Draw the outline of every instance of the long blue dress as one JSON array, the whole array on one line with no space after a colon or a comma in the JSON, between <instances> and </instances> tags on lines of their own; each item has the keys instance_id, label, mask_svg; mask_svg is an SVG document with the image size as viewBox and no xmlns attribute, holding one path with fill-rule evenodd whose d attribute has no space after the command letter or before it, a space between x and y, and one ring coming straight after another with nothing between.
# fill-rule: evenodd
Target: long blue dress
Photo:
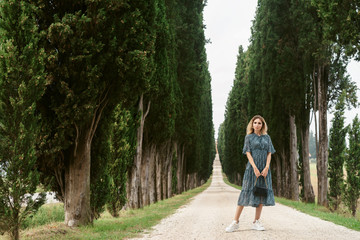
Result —
<instances>
[{"instance_id":1,"label":"long blue dress","mask_svg":"<svg viewBox=\"0 0 360 240\"><path fill-rule=\"evenodd\" d=\"M256 177L252 166L248 160L243 179L242 190L239 197L238 202L238 206L247 206L258 207L260 203L266 206L274 206L275 204L273 191L272 187L271 172L269 167L268 175L266 176L266 180L268 188L268 193L266 198L253 195L253 188L255 183ZM246 135L243 150L243 154L246 154L246 152L250 152L254 160L255 165L256 165L260 172L265 168L266 164L267 153L270 152L271 154L276 153L272 143L270 136L266 134L258 136L257 134L253 133ZM266 186L265 183L264 177L260 176L257 181L257 186Z\"/></svg>"}]
</instances>

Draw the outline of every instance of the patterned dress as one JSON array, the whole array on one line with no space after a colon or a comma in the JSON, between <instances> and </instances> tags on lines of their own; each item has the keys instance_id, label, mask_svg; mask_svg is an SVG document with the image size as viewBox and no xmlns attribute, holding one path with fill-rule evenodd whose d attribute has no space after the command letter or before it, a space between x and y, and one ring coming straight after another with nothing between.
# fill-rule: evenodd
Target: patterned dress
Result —
<instances>
[{"instance_id":1,"label":"patterned dress","mask_svg":"<svg viewBox=\"0 0 360 240\"><path fill-rule=\"evenodd\" d=\"M268 188L268 193L266 198L253 195L253 188L255 183L256 177L252 166L248 160L243 179L242 190L239 197L238 202L238 206L247 206L258 207L260 203L266 206L273 206L275 205L270 168L266 177L266 180ZM246 152L250 152L254 160L255 165L256 165L260 172L265 168L267 155L268 152L275 153L275 150L272 143L271 139L269 135L262 135L258 136L257 134L253 133L252 134L246 135L243 149L243 154L246 154ZM265 183L264 177L260 176L257 181L257 186L266 186Z\"/></svg>"}]
</instances>

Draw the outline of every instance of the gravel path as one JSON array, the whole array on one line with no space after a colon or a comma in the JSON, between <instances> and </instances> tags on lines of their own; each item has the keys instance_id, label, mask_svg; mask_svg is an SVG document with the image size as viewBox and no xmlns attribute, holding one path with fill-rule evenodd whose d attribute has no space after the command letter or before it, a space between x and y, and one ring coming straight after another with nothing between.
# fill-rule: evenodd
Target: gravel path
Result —
<instances>
[{"instance_id":1,"label":"gravel path","mask_svg":"<svg viewBox=\"0 0 360 240\"><path fill-rule=\"evenodd\" d=\"M180 239L188 240L211 239L217 240L224 239L304 239L342 239L351 240L360 239L360 232L348 229L342 226L313 217L293 209L277 203L272 207L264 207L261 218L262 223L267 231L259 231L251 230L252 223L256 209L248 206L244 209L240 218L240 229L232 233L226 233L224 228L232 221L235 211L237 201L240 191L224 183L221 174L221 166L218 157L214 161L212 182L208 189L198 195L188 204L178 209L176 213L164 219L149 232L144 234L140 239L167 239L171 240Z\"/></svg>"}]
</instances>

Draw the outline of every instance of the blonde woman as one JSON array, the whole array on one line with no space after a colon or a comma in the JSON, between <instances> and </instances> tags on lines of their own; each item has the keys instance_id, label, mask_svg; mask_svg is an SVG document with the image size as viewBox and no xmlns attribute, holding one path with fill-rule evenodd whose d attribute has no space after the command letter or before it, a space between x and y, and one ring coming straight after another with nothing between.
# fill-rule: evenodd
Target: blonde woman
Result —
<instances>
[{"instance_id":1,"label":"blonde woman","mask_svg":"<svg viewBox=\"0 0 360 240\"><path fill-rule=\"evenodd\" d=\"M248 161L243 179L242 190L238 199L237 207L234 220L226 229L226 232L233 232L239 228L239 218L244 207L245 206L251 206L256 208L252 229L262 231L266 230L259 221L263 205L264 206L275 206L274 196L272 188L272 184L270 168L271 154L276 153L270 137L267 133L267 125L263 117L259 115L255 115L250 121L247 127L247 136L246 134L243 150L243 154L247 154ZM267 197L258 196L254 196L253 192L254 184L257 179L257 186L265 187L267 183L268 192ZM266 177L266 183L264 182Z\"/></svg>"}]
</instances>

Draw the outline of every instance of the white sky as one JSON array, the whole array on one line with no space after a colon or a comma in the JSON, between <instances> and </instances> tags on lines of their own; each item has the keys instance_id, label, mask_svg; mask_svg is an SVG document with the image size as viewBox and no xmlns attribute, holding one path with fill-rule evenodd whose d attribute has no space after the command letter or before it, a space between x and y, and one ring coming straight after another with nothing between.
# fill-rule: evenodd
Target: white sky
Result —
<instances>
[{"instance_id":1,"label":"white sky","mask_svg":"<svg viewBox=\"0 0 360 240\"><path fill-rule=\"evenodd\" d=\"M235 69L239 45L243 45L244 51L248 48L251 32L252 20L254 19L257 2L256 0L209 0L204 10L204 22L206 26L205 33L206 38L210 39L211 43L207 44L206 48L209 65L209 69L212 79L212 84L213 119L215 131L215 137L216 139L219 126L224 120L225 107L228 96L232 86L235 74ZM357 86L360 87L360 63L353 61L348 66L348 71L353 80L357 82ZM345 114L346 119L345 124L351 123L356 114L360 114L360 108L349 110ZM332 116L329 112L328 116L329 128ZM358 90L358 98L360 98L360 90Z\"/></svg>"}]
</instances>

